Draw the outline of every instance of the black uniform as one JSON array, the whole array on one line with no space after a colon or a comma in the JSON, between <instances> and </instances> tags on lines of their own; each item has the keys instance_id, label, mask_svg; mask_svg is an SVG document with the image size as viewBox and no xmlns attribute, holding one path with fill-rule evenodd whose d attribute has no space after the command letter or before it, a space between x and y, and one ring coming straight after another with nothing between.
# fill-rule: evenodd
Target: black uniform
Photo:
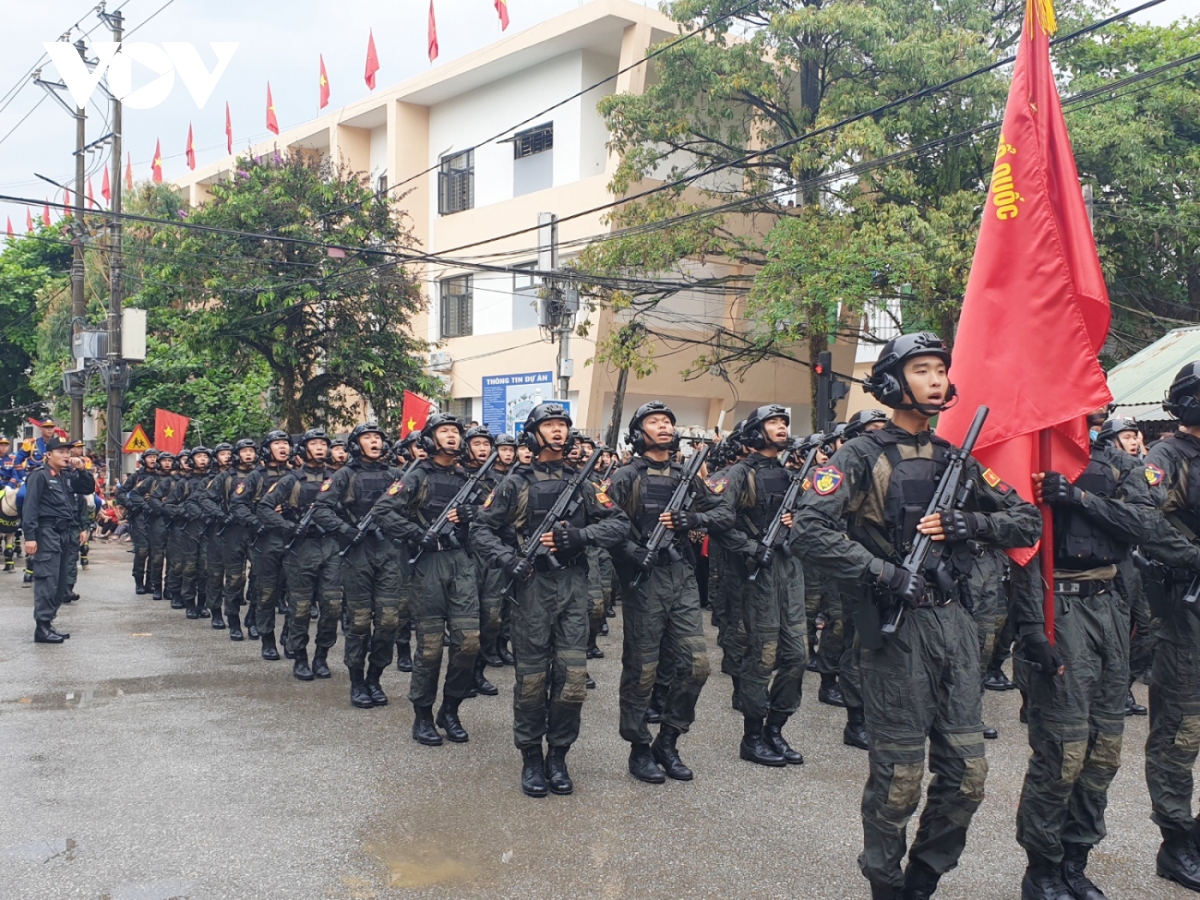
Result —
<instances>
[{"instance_id":1,"label":"black uniform","mask_svg":"<svg viewBox=\"0 0 1200 900\"><path fill-rule=\"evenodd\" d=\"M269 463L250 473L231 498L231 512L246 534L250 543L250 558L255 595L251 597L252 610L247 615L253 615L257 630L263 643L264 656L270 659L276 646L275 619L282 579L283 547L286 542L288 530L277 523L264 521L257 513L261 501L289 471L285 464L277 465Z\"/></svg>"},{"instance_id":2,"label":"black uniform","mask_svg":"<svg viewBox=\"0 0 1200 900\"><path fill-rule=\"evenodd\" d=\"M92 475L84 470L55 470L47 462L29 474L26 480L26 494L22 509L21 525L25 540L37 542L37 551L31 560L34 579L34 616L37 627L49 629L63 600L71 555L79 544L80 533L86 526L81 517L80 497L96 490Z\"/></svg>"}]
</instances>

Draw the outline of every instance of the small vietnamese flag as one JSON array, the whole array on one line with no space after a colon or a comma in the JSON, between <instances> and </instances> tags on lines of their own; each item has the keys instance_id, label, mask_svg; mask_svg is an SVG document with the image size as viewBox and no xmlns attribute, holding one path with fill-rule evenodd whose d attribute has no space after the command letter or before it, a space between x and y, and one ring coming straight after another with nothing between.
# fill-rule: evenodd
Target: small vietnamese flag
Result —
<instances>
[{"instance_id":1,"label":"small vietnamese flag","mask_svg":"<svg viewBox=\"0 0 1200 900\"><path fill-rule=\"evenodd\" d=\"M125 185L127 190L132 190L134 183L133 170L132 165L131 152L127 154L127 165L125 175Z\"/></svg>"},{"instance_id":2,"label":"small vietnamese flag","mask_svg":"<svg viewBox=\"0 0 1200 900\"><path fill-rule=\"evenodd\" d=\"M14 237L14 231L13 226L11 220L11 215L7 219L7 233L9 237Z\"/></svg>"},{"instance_id":3,"label":"small vietnamese flag","mask_svg":"<svg viewBox=\"0 0 1200 900\"><path fill-rule=\"evenodd\" d=\"M319 55L320 65L320 108L323 109L328 105L330 97L330 87L325 65L323 59L323 55Z\"/></svg>"},{"instance_id":4,"label":"small vietnamese flag","mask_svg":"<svg viewBox=\"0 0 1200 900\"><path fill-rule=\"evenodd\" d=\"M376 86L376 73L379 71L380 67L372 30L369 35L365 72L365 80L367 85L370 90L374 90Z\"/></svg>"},{"instance_id":5,"label":"small vietnamese flag","mask_svg":"<svg viewBox=\"0 0 1200 900\"><path fill-rule=\"evenodd\" d=\"M502 30L506 30L510 23L506 0L494 0L494 5L499 17Z\"/></svg>"},{"instance_id":6,"label":"small vietnamese flag","mask_svg":"<svg viewBox=\"0 0 1200 900\"><path fill-rule=\"evenodd\" d=\"M233 139L233 133L229 103L226 101L226 117L225 130L227 141L227 153L232 155Z\"/></svg>"},{"instance_id":7,"label":"small vietnamese flag","mask_svg":"<svg viewBox=\"0 0 1200 900\"><path fill-rule=\"evenodd\" d=\"M154 446L162 452L179 453L184 447L187 430L190 423L190 419L179 414L159 408L155 412L155 441Z\"/></svg>"},{"instance_id":8,"label":"small vietnamese flag","mask_svg":"<svg viewBox=\"0 0 1200 900\"><path fill-rule=\"evenodd\" d=\"M401 438L407 437L411 432L418 432L424 428L430 413L434 407L433 403L412 392L405 390L403 395L401 433Z\"/></svg>"},{"instance_id":9,"label":"small vietnamese flag","mask_svg":"<svg viewBox=\"0 0 1200 900\"><path fill-rule=\"evenodd\" d=\"M186 159L189 169L194 170L196 166L196 159L192 125L189 121L189 128L186 152Z\"/></svg>"},{"instance_id":10,"label":"small vietnamese flag","mask_svg":"<svg viewBox=\"0 0 1200 900\"><path fill-rule=\"evenodd\" d=\"M271 88L268 80L267 92L266 128L278 136L280 130L273 101Z\"/></svg>"},{"instance_id":11,"label":"small vietnamese flag","mask_svg":"<svg viewBox=\"0 0 1200 900\"><path fill-rule=\"evenodd\" d=\"M433 0L430 0L428 23L428 29L427 42L428 56L431 63L436 59L439 54L439 48L437 34L437 30Z\"/></svg>"},{"instance_id":12,"label":"small vietnamese flag","mask_svg":"<svg viewBox=\"0 0 1200 900\"><path fill-rule=\"evenodd\" d=\"M27 207L27 232L32 232L34 226L31 208Z\"/></svg>"},{"instance_id":13,"label":"small vietnamese flag","mask_svg":"<svg viewBox=\"0 0 1200 900\"><path fill-rule=\"evenodd\" d=\"M47 198L47 200L43 212L42 220L44 227L50 227L51 223L50 210L50 206Z\"/></svg>"},{"instance_id":14,"label":"small vietnamese flag","mask_svg":"<svg viewBox=\"0 0 1200 900\"><path fill-rule=\"evenodd\" d=\"M108 167L106 166L104 170L101 193L102 197L108 202L111 202L111 185L110 183Z\"/></svg>"},{"instance_id":15,"label":"small vietnamese flag","mask_svg":"<svg viewBox=\"0 0 1200 900\"><path fill-rule=\"evenodd\" d=\"M161 147L161 142L156 139L156 148L152 163L152 179L154 183L160 183L163 181Z\"/></svg>"}]
</instances>

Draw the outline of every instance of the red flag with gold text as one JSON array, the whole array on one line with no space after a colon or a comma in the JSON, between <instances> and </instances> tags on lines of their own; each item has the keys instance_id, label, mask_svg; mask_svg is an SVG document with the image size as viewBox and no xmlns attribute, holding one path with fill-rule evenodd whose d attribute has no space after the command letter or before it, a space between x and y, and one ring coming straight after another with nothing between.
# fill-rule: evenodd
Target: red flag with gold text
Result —
<instances>
[{"instance_id":1,"label":"red flag with gold text","mask_svg":"<svg viewBox=\"0 0 1200 900\"><path fill-rule=\"evenodd\" d=\"M1049 36L1056 28L1051 0L1027 0L1027 12L975 253L953 351L951 379L959 390L959 404L939 417L938 434L960 443L979 404L992 409L973 456L1027 499L1033 501L1031 474L1042 469L1038 437L1043 428L1050 431L1052 468L1074 480L1090 459L1086 415L1112 400L1098 355L1106 340L1110 321L1109 302L1050 61ZM1022 565L1034 556L1032 549L1011 554Z\"/></svg>"}]
</instances>

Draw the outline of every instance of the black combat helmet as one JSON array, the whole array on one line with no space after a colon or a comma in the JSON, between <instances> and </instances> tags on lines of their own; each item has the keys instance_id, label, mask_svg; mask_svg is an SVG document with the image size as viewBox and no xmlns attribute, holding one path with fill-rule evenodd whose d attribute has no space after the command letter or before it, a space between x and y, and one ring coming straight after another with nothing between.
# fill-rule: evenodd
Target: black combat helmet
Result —
<instances>
[{"instance_id":1,"label":"black combat helmet","mask_svg":"<svg viewBox=\"0 0 1200 900\"><path fill-rule=\"evenodd\" d=\"M864 388L889 408L904 410L915 410L931 416L947 408L958 392L953 384L949 384L943 401L939 405L917 404L912 401L910 389L904 375L904 364L911 359L924 356L935 356L941 359L949 370L951 363L951 354L944 342L933 332L918 332L899 336L889 341L884 347L869 376L864 382Z\"/></svg>"}]
</instances>

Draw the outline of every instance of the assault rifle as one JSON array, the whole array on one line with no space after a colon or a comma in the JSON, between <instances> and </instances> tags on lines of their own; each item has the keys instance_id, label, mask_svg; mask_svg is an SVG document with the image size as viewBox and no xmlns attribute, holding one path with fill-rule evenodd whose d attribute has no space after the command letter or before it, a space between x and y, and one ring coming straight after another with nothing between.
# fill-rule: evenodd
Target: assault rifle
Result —
<instances>
[{"instance_id":1,"label":"assault rifle","mask_svg":"<svg viewBox=\"0 0 1200 900\"><path fill-rule=\"evenodd\" d=\"M694 504L695 496L691 488L694 480L698 475L710 448L709 444L703 444L692 455L666 507L664 512L675 513L686 511ZM655 526L646 544L646 557L651 560L674 533L660 520ZM678 553L669 542L667 546L673 562L680 558ZM639 569L630 584L635 587L640 581L644 572Z\"/></svg>"},{"instance_id":2,"label":"assault rifle","mask_svg":"<svg viewBox=\"0 0 1200 900\"><path fill-rule=\"evenodd\" d=\"M970 485L964 484L967 461L989 413L989 407L980 405L960 449L955 447L947 453L948 464L925 512L925 516L948 512L961 508L969 497ZM915 575L923 575L928 571L933 571L938 588L948 593L954 590L954 583L941 558L945 550L945 541L933 541L931 536L918 533L911 549L902 564L902 568ZM905 606L904 602L896 602L881 629L884 636L894 636L901 625Z\"/></svg>"},{"instance_id":3,"label":"assault rifle","mask_svg":"<svg viewBox=\"0 0 1200 900\"><path fill-rule=\"evenodd\" d=\"M551 531L556 523L570 517L579 507L583 501L580 490L591 479L600 457L600 451L595 451L582 468L568 480L552 506L521 548L519 556L532 564L540 557L545 556L551 568L562 568L560 564L547 546L541 543L541 535ZM510 582L506 591L512 586Z\"/></svg>"},{"instance_id":4,"label":"assault rifle","mask_svg":"<svg viewBox=\"0 0 1200 900\"><path fill-rule=\"evenodd\" d=\"M486 461L473 473L428 529L419 543L416 553L409 561L410 565L415 565L424 553L427 545L445 538L455 547L459 546L455 533L456 525L449 520L449 513L461 505L472 505L478 502L479 484L482 478L491 470L498 458L498 451L494 448Z\"/></svg>"},{"instance_id":5,"label":"assault rifle","mask_svg":"<svg viewBox=\"0 0 1200 900\"><path fill-rule=\"evenodd\" d=\"M315 501L310 504L308 509L301 519L295 532L291 539L284 547L285 552L291 550L295 545L306 537L313 524L313 518L316 507Z\"/></svg>"},{"instance_id":6,"label":"assault rifle","mask_svg":"<svg viewBox=\"0 0 1200 900\"><path fill-rule=\"evenodd\" d=\"M755 556L758 566L749 576L748 580L754 582L761 571L769 566L779 547L787 543L787 536L782 537L784 530L783 515L794 513L802 494L804 482L812 471L825 436L821 434L814 434L806 441L795 448L794 453L805 453L803 465L792 477L777 514L773 519L761 539ZM785 468L791 451L782 457L782 464Z\"/></svg>"},{"instance_id":7,"label":"assault rifle","mask_svg":"<svg viewBox=\"0 0 1200 900\"><path fill-rule=\"evenodd\" d=\"M359 545L374 528L373 522L375 506L358 522L355 534L350 543L339 552L339 557L345 557L350 550ZM403 478L415 465L419 460L414 458L401 470L399 478Z\"/></svg>"}]
</instances>

